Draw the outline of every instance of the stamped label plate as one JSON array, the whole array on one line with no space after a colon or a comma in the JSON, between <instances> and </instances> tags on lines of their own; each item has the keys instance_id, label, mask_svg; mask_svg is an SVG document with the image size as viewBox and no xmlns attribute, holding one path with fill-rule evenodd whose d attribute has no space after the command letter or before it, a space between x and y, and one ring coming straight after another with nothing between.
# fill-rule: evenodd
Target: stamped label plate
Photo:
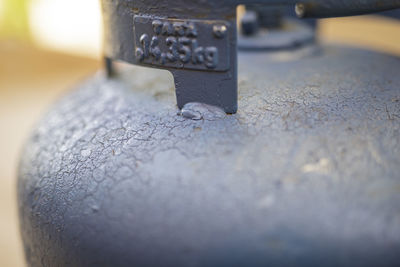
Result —
<instances>
[{"instance_id":1,"label":"stamped label plate","mask_svg":"<svg viewBox=\"0 0 400 267\"><path fill-rule=\"evenodd\" d=\"M135 53L138 63L154 65L161 67L165 67L211 71L225 71L229 70L229 33L230 27L229 23L225 21L209 20L192 20L170 19L161 19L144 16L134 16L135 49Z\"/></svg>"}]
</instances>

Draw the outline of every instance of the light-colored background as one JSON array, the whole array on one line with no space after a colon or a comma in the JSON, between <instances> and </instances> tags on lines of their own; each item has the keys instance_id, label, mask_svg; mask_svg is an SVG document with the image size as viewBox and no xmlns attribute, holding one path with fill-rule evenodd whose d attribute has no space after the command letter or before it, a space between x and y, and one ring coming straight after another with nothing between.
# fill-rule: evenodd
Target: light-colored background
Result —
<instances>
[{"instance_id":1,"label":"light-colored background","mask_svg":"<svg viewBox=\"0 0 400 267\"><path fill-rule=\"evenodd\" d=\"M7 34L0 35L0 184L0 267L24 266L24 262L18 228L16 193L16 179L19 154L24 142L29 135L30 130L52 102L64 94L75 85L99 69L101 64L98 58L101 35L99 23L99 15L98 11L93 11L92 18L96 23L83 26L83 31L74 36L74 31L79 32L78 28L63 28L64 33L70 31L68 39L77 39L73 42L63 42L64 36L56 33L53 28L46 28L46 18L41 22L34 19L35 25L32 30L33 38L26 38L19 36ZM352 18L330 19L321 21L320 30L320 37L322 42L338 42L346 44L355 45L396 55L400 55L400 22L371 16L363 16ZM76 5L76 0L36 0L44 6L31 8L35 12L48 12L54 12L48 6L55 2L61 4L52 8L61 13L68 7ZM92 4L88 4L86 12L97 9L97 0L87 0ZM49 20L58 20L50 14ZM91 27L96 29L88 31Z\"/></svg>"}]
</instances>

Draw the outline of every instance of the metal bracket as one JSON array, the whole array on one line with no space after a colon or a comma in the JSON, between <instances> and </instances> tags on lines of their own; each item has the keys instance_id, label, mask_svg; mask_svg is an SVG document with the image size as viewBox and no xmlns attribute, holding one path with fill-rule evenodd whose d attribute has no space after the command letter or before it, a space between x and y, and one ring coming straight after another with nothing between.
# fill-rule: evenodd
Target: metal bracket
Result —
<instances>
[{"instance_id":1,"label":"metal bracket","mask_svg":"<svg viewBox=\"0 0 400 267\"><path fill-rule=\"evenodd\" d=\"M136 64L160 68L165 68L171 71L175 79L177 102L180 109L188 102L200 102L219 106L229 113L235 113L237 109L236 71L231 67L231 62L236 65L236 52L235 47L231 47L232 40L231 35L235 36L230 22L226 20L169 19L154 17L134 15L134 31Z\"/></svg>"},{"instance_id":2,"label":"metal bracket","mask_svg":"<svg viewBox=\"0 0 400 267\"><path fill-rule=\"evenodd\" d=\"M169 70L173 74L176 90L177 103L179 108L190 102L199 102L221 107L228 113L235 113L237 109L237 50L236 5L224 3L222 4L218 1L195 1L139 0L135 1L123 0L102 0L103 15L105 32L104 49L109 75L113 73L109 59L121 60L138 65Z\"/></svg>"},{"instance_id":3,"label":"metal bracket","mask_svg":"<svg viewBox=\"0 0 400 267\"><path fill-rule=\"evenodd\" d=\"M300 2L297 6L297 10L300 16L323 16L350 15L354 13L365 13L400 7L400 0L356 0L345 3L347 1L323 0L182 0L101 0L102 5L105 35L104 44L104 50L107 73L111 77L113 73L112 60L122 60L133 64L169 70L173 74L176 90L177 103L179 108L190 102L198 102L218 106L224 109L228 113L237 113L237 45L236 6L240 4L293 5Z\"/></svg>"}]
</instances>

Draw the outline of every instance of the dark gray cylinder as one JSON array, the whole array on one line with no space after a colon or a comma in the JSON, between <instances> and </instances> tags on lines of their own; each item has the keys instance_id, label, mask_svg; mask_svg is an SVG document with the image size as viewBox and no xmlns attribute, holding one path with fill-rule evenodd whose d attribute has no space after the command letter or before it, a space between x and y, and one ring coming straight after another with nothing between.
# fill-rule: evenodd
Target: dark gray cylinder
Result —
<instances>
[{"instance_id":1,"label":"dark gray cylinder","mask_svg":"<svg viewBox=\"0 0 400 267\"><path fill-rule=\"evenodd\" d=\"M34 266L295 266L400 266L400 260L400 60L386 55L348 48L323 47L319 54L303 57L305 51L274 53L240 53L239 58L239 112L235 115L224 115L212 109L200 108L196 121L177 115L172 79L168 73L136 67L126 68L118 79L107 80L101 73L90 79L57 103L38 125L23 152L20 166L18 187L21 228L28 265Z\"/></svg>"}]
</instances>

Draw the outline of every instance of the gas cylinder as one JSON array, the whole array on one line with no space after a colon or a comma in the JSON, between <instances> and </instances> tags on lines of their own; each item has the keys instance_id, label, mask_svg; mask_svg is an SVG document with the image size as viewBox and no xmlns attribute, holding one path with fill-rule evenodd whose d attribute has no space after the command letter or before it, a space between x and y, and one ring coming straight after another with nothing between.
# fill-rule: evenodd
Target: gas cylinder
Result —
<instances>
[{"instance_id":1,"label":"gas cylinder","mask_svg":"<svg viewBox=\"0 0 400 267\"><path fill-rule=\"evenodd\" d=\"M18 195L21 230L28 266L352 266L400 266L400 58L366 50L316 43L313 27L292 19L262 23L259 19L266 11L256 6L249 7L242 20L242 28L236 43L236 16L200 15L211 6L228 13L226 6L233 1L151 1L120 1L103 0L106 32L105 49L109 75L100 71L57 102L37 125L23 151L19 169ZM320 14L318 10L307 11L307 3L297 8L301 14ZM114 65L113 59L121 59L142 66ZM181 45L178 59L174 59L174 39ZM197 57L186 58L189 52ZM147 51L147 39L152 40ZM322 8L323 17L328 12Z\"/></svg>"}]
</instances>

